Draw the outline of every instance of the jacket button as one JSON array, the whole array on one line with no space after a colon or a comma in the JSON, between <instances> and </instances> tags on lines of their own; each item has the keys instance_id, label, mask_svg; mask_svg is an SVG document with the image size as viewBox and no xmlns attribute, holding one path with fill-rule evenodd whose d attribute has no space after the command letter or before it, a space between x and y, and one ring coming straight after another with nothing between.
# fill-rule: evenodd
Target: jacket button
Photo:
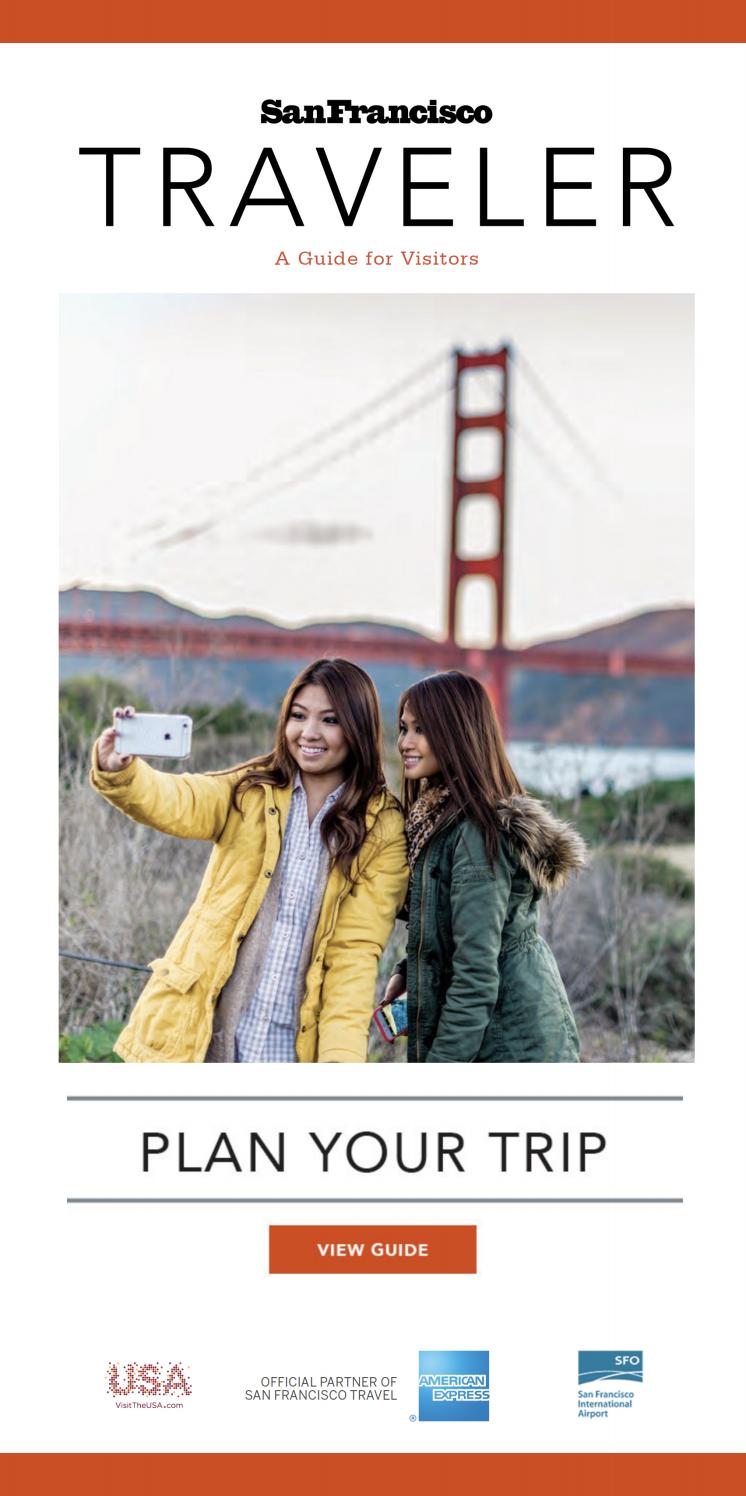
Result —
<instances>
[{"instance_id":1,"label":"jacket button","mask_svg":"<svg viewBox=\"0 0 746 1496\"><path fill-rule=\"evenodd\" d=\"M275 815L278 813L277 812L276 808L272 807L269 810L269 814L271 815Z\"/></svg>"},{"instance_id":2,"label":"jacket button","mask_svg":"<svg viewBox=\"0 0 746 1496\"><path fill-rule=\"evenodd\" d=\"M267 868L264 875L267 879L271 878L272 874L272 870L268 869Z\"/></svg>"}]
</instances>

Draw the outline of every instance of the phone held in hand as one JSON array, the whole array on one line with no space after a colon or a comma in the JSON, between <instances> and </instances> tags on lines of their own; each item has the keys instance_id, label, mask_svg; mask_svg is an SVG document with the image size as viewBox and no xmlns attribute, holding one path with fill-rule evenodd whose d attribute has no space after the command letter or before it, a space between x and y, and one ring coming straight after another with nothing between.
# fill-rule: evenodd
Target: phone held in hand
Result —
<instances>
[{"instance_id":1,"label":"phone held in hand","mask_svg":"<svg viewBox=\"0 0 746 1496\"><path fill-rule=\"evenodd\" d=\"M146 713L135 713L134 715L117 717L116 724L115 749L120 756L135 755L145 757L181 758L190 755L193 720L189 716Z\"/></svg>"},{"instance_id":2,"label":"phone held in hand","mask_svg":"<svg viewBox=\"0 0 746 1496\"><path fill-rule=\"evenodd\" d=\"M374 1011L373 1017L381 1037L387 1042L394 1042L396 1038L407 1036L408 1029L406 993L404 995L393 1000L379 1004Z\"/></svg>"}]
</instances>

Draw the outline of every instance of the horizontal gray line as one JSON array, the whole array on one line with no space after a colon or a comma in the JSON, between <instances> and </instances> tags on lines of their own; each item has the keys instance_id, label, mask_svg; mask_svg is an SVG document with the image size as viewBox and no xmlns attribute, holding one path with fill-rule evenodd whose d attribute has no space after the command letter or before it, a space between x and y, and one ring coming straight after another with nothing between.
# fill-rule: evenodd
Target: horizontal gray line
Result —
<instances>
[{"instance_id":1,"label":"horizontal gray line","mask_svg":"<svg viewBox=\"0 0 746 1496\"><path fill-rule=\"evenodd\" d=\"M481 1096L425 1095L420 1096L340 1095L158 1095L75 1095L68 1095L66 1099L73 1102L268 1102L379 1102L390 1103L413 1102L567 1102L682 1102L683 1095L658 1095L638 1096L616 1095L607 1096L585 1095L500 1095Z\"/></svg>"},{"instance_id":2,"label":"horizontal gray line","mask_svg":"<svg viewBox=\"0 0 746 1496\"><path fill-rule=\"evenodd\" d=\"M586 1204L683 1204L683 1197L551 1197L547 1196L529 1197L213 1197L67 1197L67 1204L187 1204L328 1205L336 1204L379 1205L418 1204L439 1205L533 1204L537 1203Z\"/></svg>"}]
</instances>

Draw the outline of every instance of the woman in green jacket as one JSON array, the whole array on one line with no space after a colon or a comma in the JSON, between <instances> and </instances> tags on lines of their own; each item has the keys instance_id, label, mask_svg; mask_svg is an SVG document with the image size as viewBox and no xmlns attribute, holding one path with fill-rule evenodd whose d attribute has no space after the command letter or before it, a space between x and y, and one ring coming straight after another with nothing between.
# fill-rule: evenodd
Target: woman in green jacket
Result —
<instances>
[{"instance_id":1,"label":"woman in green jacket","mask_svg":"<svg viewBox=\"0 0 746 1496\"><path fill-rule=\"evenodd\" d=\"M525 794L510 765L492 703L479 680L451 670L410 686L401 697L398 746L403 762L403 798L410 874L408 957L397 968L387 988L387 1001L407 993L408 1062L575 1062L580 1057L577 1030L555 959L538 931L538 903L542 894L557 890L584 861L584 844L572 827L556 819L539 801Z\"/></svg>"}]
</instances>

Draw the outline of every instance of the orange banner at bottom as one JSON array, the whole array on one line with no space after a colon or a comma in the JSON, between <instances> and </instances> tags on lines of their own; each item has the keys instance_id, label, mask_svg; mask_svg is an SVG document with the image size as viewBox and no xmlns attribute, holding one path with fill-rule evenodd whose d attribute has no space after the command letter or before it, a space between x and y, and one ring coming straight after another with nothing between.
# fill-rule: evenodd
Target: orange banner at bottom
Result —
<instances>
[{"instance_id":1,"label":"orange banner at bottom","mask_svg":"<svg viewBox=\"0 0 746 1496\"><path fill-rule=\"evenodd\" d=\"M413 1490L426 1489L430 1496L447 1496L468 1484L473 1490L488 1490L497 1484L522 1496L600 1496L630 1496L701 1496L710 1490L720 1496L742 1496L746 1475L746 1457L739 1454L360 1454L98 1454L0 1455L0 1476L6 1496L28 1496L51 1491L79 1496L131 1496L163 1496L164 1490L177 1489L180 1496L204 1496L204 1491L218 1485L223 1496L244 1495L250 1483L270 1482L275 1496L303 1491L306 1496L347 1496L382 1496L412 1496Z\"/></svg>"}]
</instances>

